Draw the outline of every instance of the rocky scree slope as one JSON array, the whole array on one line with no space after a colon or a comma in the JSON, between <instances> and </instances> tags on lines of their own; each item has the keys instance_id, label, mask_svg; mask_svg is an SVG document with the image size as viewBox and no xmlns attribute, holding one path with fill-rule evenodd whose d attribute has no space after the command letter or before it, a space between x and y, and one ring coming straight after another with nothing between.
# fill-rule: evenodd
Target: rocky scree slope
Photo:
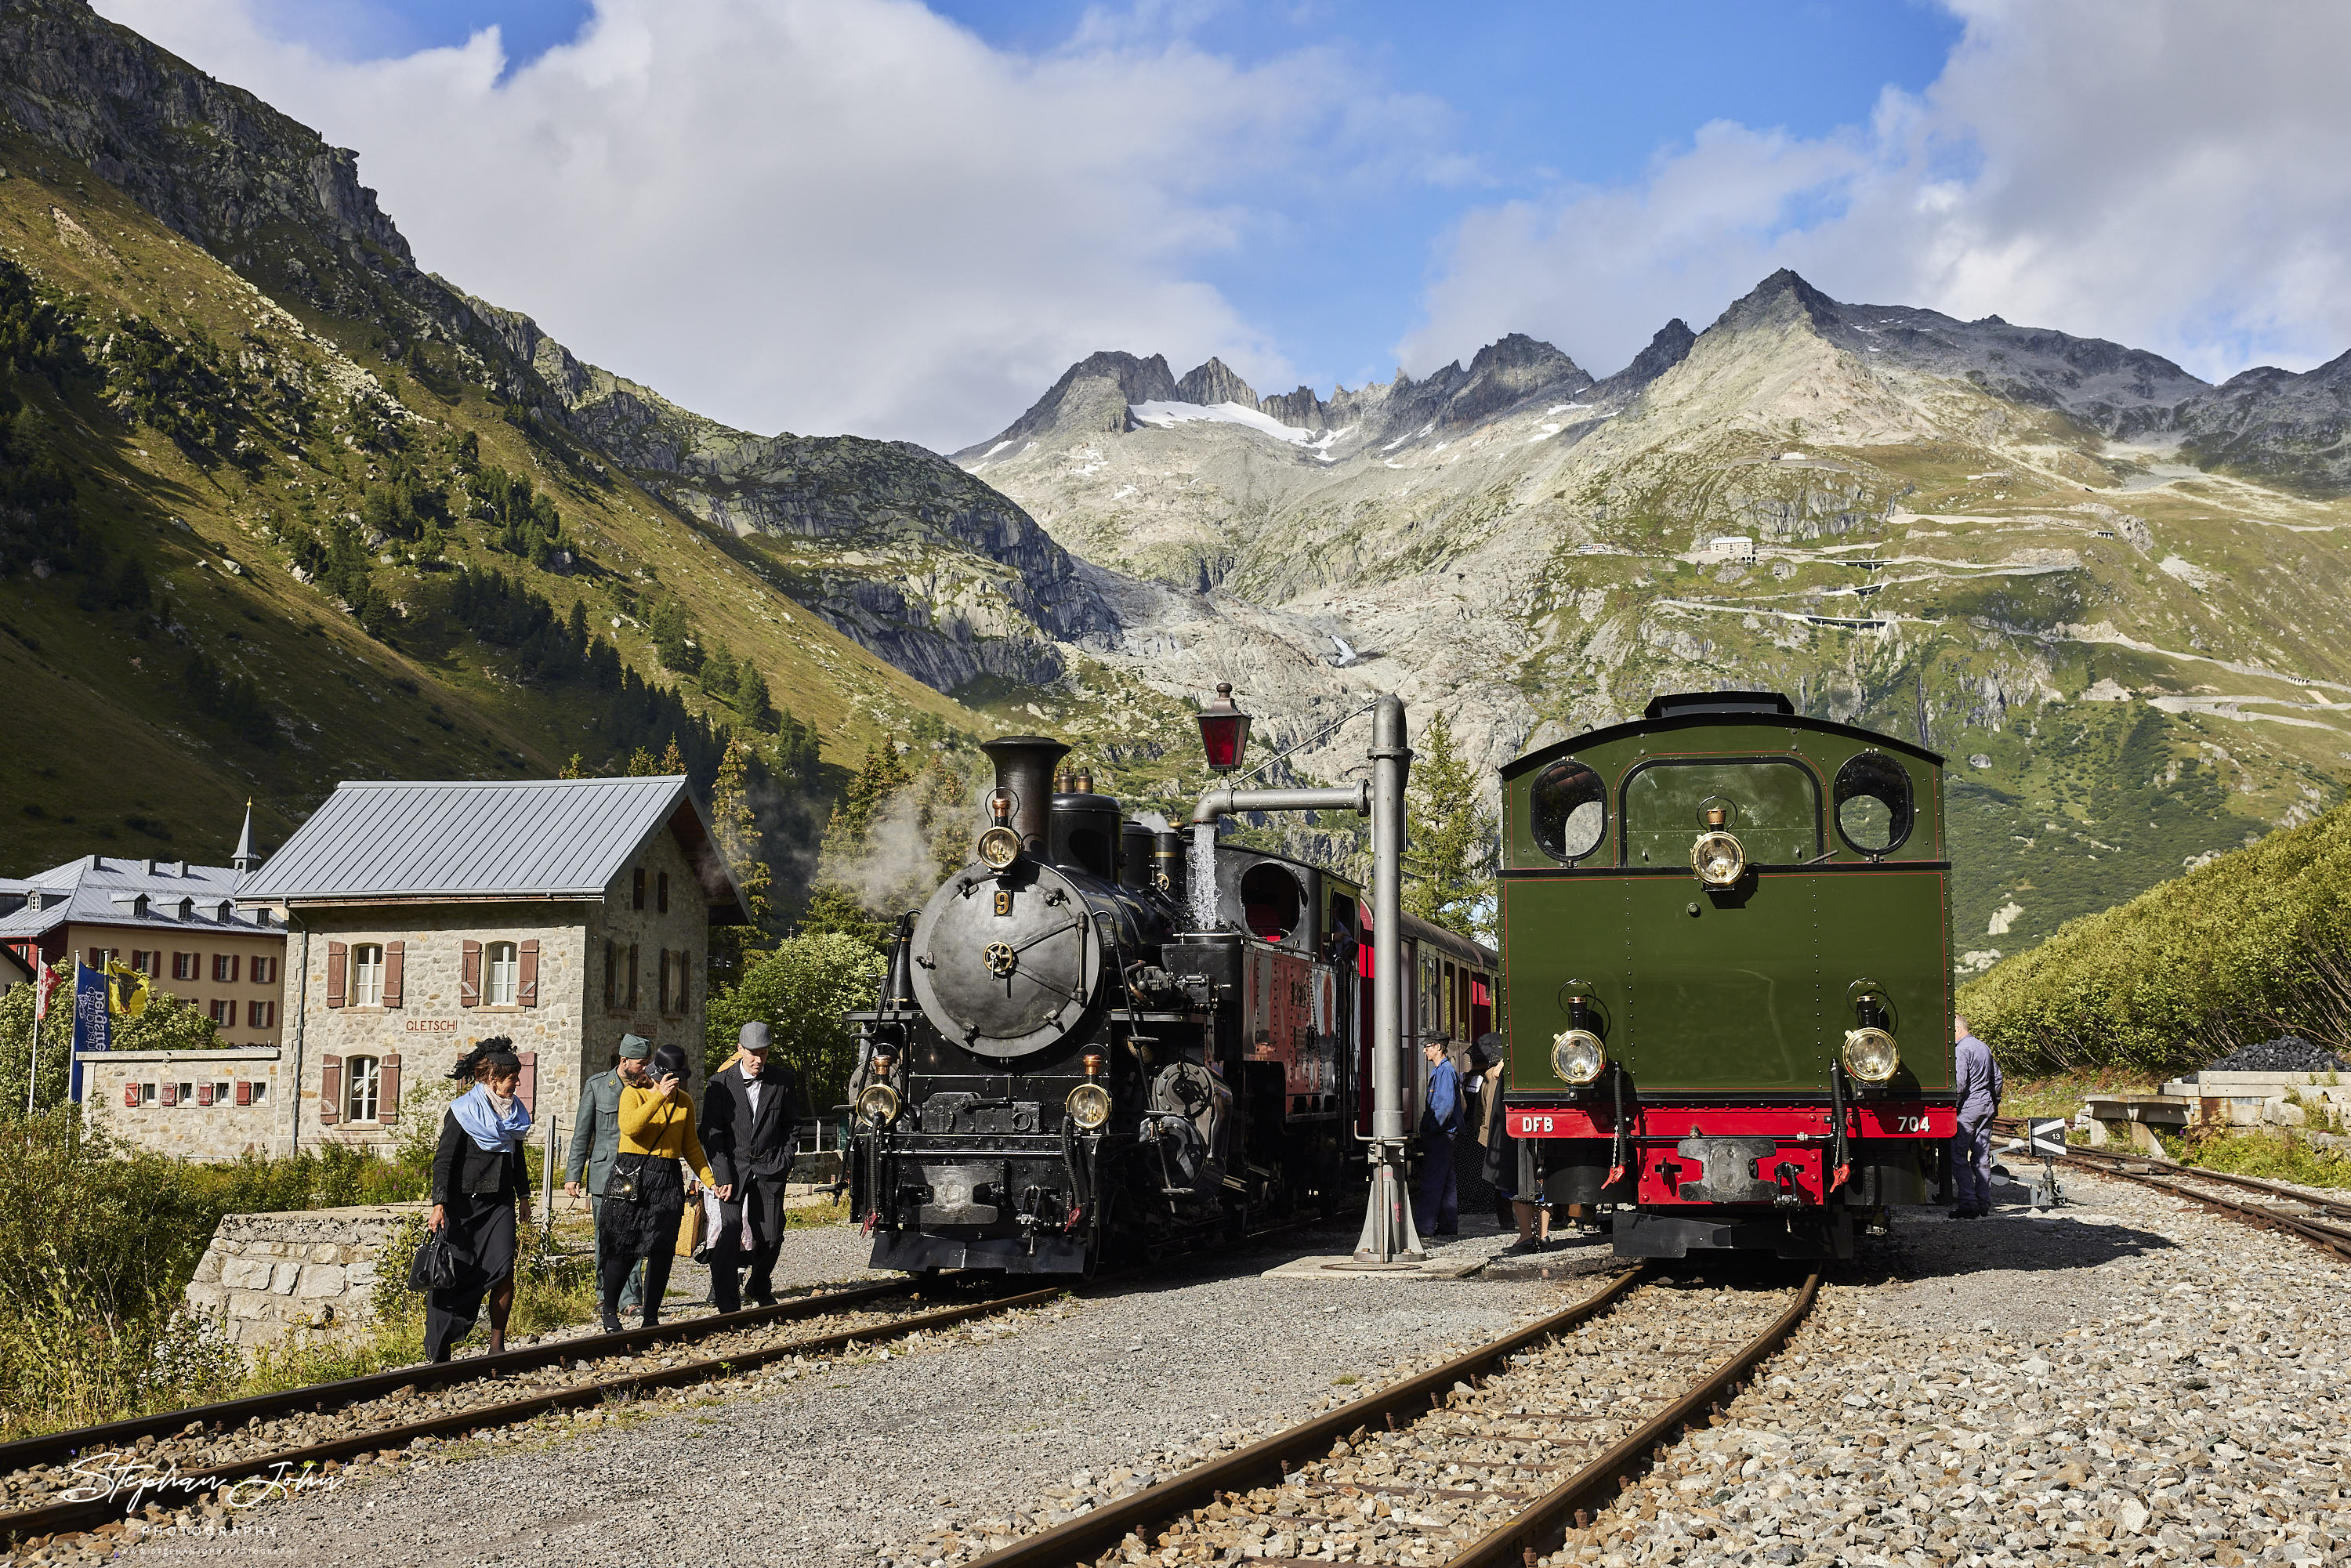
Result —
<instances>
[{"instance_id":1,"label":"rocky scree slope","mask_svg":"<svg viewBox=\"0 0 2351 1568\"><path fill-rule=\"evenodd\" d=\"M1672 322L1632 368L1597 382L1550 346L1510 338L1423 382L1260 399L1219 362L1176 378L1162 360L1104 352L1080 363L1005 433L956 455L1083 559L1130 576L1107 585L1123 628L1104 656L1174 693L1233 680L1275 745L1306 737L1379 688L1401 690L1420 715L1441 708L1484 765L1634 712L1658 690L1760 685L1786 691L1808 710L1911 736L1923 701L1931 742L1952 755L1960 967L1973 972L2199 860L2338 801L2351 743L2343 501L2263 482L2278 457L2243 390L2212 389L2158 356L2091 339L1907 308L1844 304L1783 271L1733 303L1701 334ZM1301 753L1306 771L1333 773L1361 755L1359 726ZM2228 453L2187 462L2226 408L2247 436Z\"/></svg>"}]
</instances>

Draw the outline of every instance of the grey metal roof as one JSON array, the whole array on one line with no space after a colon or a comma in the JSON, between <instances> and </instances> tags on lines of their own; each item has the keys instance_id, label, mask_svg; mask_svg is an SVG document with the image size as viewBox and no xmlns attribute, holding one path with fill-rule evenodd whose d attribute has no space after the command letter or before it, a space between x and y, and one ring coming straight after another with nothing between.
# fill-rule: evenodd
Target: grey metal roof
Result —
<instances>
[{"instance_id":1,"label":"grey metal roof","mask_svg":"<svg viewBox=\"0 0 2351 1568\"><path fill-rule=\"evenodd\" d=\"M672 830L699 873L715 923L740 923L741 899L682 776L619 779L456 781L345 781L236 892L246 903L403 902L449 898L598 898L655 832Z\"/></svg>"},{"instance_id":2,"label":"grey metal roof","mask_svg":"<svg viewBox=\"0 0 2351 1568\"><path fill-rule=\"evenodd\" d=\"M12 904L20 894L27 902L0 918L0 941L41 936L68 922L192 932L236 930L250 934L264 930L264 912L238 910L235 904L239 873L231 868L90 854L25 879L0 881L0 890ZM268 925L266 930L282 933L282 926Z\"/></svg>"}]
</instances>

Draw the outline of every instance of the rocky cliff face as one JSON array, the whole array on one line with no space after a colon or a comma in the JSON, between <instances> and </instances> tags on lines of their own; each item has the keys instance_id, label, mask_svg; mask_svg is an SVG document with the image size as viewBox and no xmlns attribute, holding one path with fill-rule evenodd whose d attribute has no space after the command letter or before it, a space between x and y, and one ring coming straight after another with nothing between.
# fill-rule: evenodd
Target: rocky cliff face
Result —
<instances>
[{"instance_id":1,"label":"rocky cliff face","mask_svg":"<svg viewBox=\"0 0 2351 1568\"><path fill-rule=\"evenodd\" d=\"M552 414L678 510L719 535L779 547L773 552L805 602L870 649L942 692L986 675L1034 683L1058 679L1066 661L1060 644L1113 633L1116 617L1065 550L1008 498L924 447L852 437L753 436L700 416L635 383L579 361L524 315L468 298L473 316L532 371L553 398Z\"/></svg>"},{"instance_id":2,"label":"rocky cliff face","mask_svg":"<svg viewBox=\"0 0 2351 1568\"><path fill-rule=\"evenodd\" d=\"M2351 490L2351 353L2301 375L2267 366L2248 371L2186 403L2177 413L2182 455L2199 465L2256 476L2302 492L2335 497Z\"/></svg>"},{"instance_id":3,"label":"rocky cliff face","mask_svg":"<svg viewBox=\"0 0 2351 1568\"><path fill-rule=\"evenodd\" d=\"M374 192L358 184L354 153L325 146L314 133L246 92L203 75L128 30L94 16L80 0L13 0L0 11L0 56L11 63L0 75L0 113L27 135L79 159L181 235L225 257L247 250L264 227L280 222L349 247L374 247L397 263L413 266L408 245L376 204Z\"/></svg>"}]
</instances>

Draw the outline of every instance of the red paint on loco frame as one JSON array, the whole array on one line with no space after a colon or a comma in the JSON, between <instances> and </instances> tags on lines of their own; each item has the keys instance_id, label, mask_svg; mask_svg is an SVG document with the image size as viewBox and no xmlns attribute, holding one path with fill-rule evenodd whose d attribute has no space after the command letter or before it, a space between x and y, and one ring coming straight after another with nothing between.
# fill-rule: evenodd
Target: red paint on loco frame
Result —
<instances>
[{"instance_id":1,"label":"red paint on loco frame","mask_svg":"<svg viewBox=\"0 0 2351 1568\"><path fill-rule=\"evenodd\" d=\"M1825 1142L1830 1134L1832 1112L1828 1106L1701 1107L1650 1103L1634 1119L1631 1131L1641 1141L1671 1143L1687 1136L1768 1136L1792 1141L1801 1135ZM1948 1103L1901 1102L1847 1105L1848 1138L1949 1138L1956 1134L1956 1105ZM1554 1107L1510 1106L1505 1114L1510 1134L1524 1138L1605 1138L1614 1135L1614 1114L1611 1107L1566 1104Z\"/></svg>"}]
</instances>

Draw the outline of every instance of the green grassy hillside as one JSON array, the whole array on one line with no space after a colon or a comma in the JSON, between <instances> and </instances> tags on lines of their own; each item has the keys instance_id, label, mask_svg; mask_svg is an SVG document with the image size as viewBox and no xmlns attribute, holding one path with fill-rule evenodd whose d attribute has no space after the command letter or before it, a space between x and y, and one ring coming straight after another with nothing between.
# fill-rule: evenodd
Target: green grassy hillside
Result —
<instances>
[{"instance_id":1,"label":"green grassy hillside","mask_svg":"<svg viewBox=\"0 0 2351 1568\"><path fill-rule=\"evenodd\" d=\"M283 835L339 778L548 776L577 754L587 771L619 771L640 747L659 756L672 737L705 782L726 739L741 737L760 758L759 805L781 840L805 840L810 806L872 742L892 730L976 728L977 716L865 652L775 586L748 546L692 525L553 422L534 417L492 340L387 334L357 269L298 230L274 235L277 269L335 277L351 316L267 294L51 147L0 133L0 666L21 740L0 756L0 872L17 873L93 850L220 860L250 796L266 841Z\"/></svg>"},{"instance_id":2,"label":"green grassy hillside","mask_svg":"<svg viewBox=\"0 0 2351 1568\"><path fill-rule=\"evenodd\" d=\"M2008 1061L2026 1069L2123 1068L2155 1074L2198 1068L2240 1045L2293 1032L2339 1051L2351 1049L2351 914L2343 893L2351 883L2351 807L2346 805L2164 883L2116 908L2068 922L2039 947L2001 963L1961 990L1959 1003L1976 1030Z\"/></svg>"}]
</instances>

